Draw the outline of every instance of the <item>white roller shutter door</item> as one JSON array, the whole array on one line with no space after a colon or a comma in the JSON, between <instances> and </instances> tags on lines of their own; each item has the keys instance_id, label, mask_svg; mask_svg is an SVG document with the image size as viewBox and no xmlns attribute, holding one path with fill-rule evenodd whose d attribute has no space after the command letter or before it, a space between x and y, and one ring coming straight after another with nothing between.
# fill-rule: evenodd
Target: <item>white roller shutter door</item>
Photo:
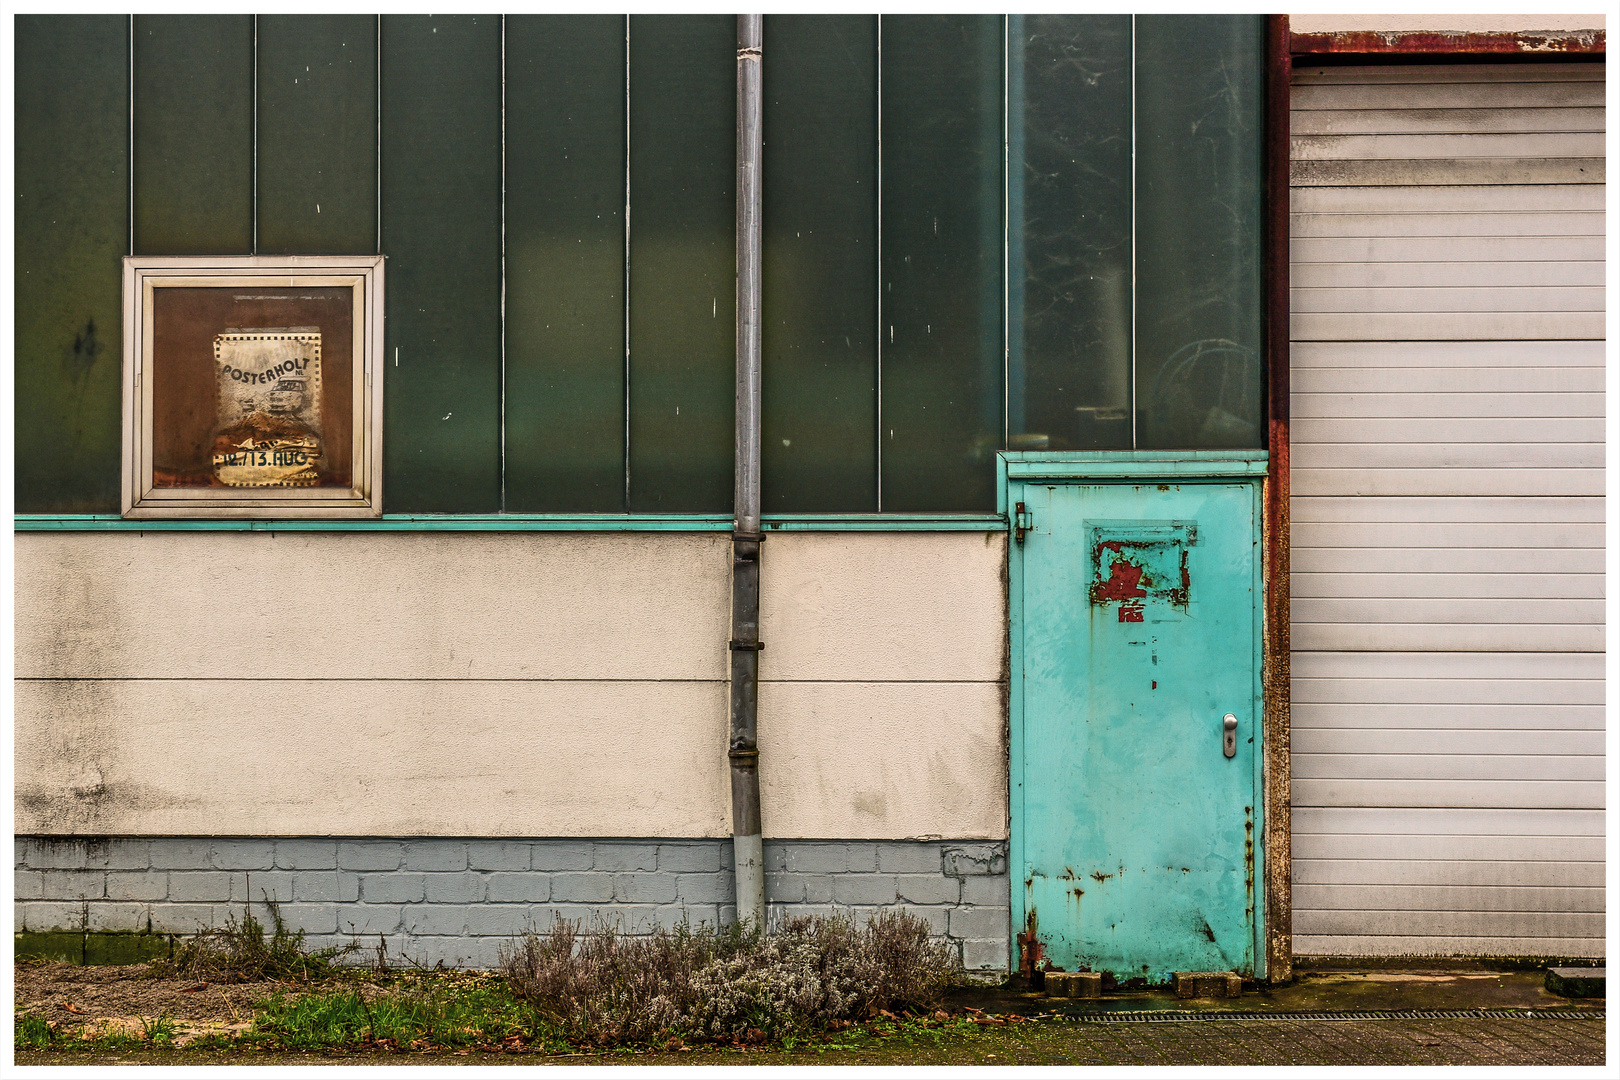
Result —
<instances>
[{"instance_id":1,"label":"white roller shutter door","mask_svg":"<svg viewBox=\"0 0 1620 1080\"><path fill-rule=\"evenodd\" d=\"M1604 69L1601 63L1330 67L1296 70L1292 104L1292 537L1294 949L1300 955L1494 954L1603 956L1604 946L1604 483Z\"/></svg>"}]
</instances>

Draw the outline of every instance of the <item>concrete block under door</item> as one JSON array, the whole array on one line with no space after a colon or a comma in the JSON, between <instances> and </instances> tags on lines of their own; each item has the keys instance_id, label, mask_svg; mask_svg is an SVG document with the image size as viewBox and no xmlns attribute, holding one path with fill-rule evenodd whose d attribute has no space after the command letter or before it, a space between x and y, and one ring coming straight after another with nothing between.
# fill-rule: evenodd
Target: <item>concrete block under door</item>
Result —
<instances>
[{"instance_id":1,"label":"concrete block under door","mask_svg":"<svg viewBox=\"0 0 1620 1080\"><path fill-rule=\"evenodd\" d=\"M1050 997L1078 998L1100 998L1102 989L1102 972L1067 972L1047 971L1044 975L1044 988Z\"/></svg>"},{"instance_id":2,"label":"concrete block under door","mask_svg":"<svg viewBox=\"0 0 1620 1080\"><path fill-rule=\"evenodd\" d=\"M1172 978L1176 996L1183 999L1200 998L1235 998L1242 995L1242 977L1233 972L1176 972Z\"/></svg>"}]
</instances>

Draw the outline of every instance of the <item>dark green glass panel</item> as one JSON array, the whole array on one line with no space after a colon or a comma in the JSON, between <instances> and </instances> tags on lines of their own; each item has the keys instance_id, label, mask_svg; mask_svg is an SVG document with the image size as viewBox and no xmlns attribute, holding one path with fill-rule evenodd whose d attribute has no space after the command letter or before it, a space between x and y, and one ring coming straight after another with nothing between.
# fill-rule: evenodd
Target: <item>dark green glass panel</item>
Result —
<instances>
[{"instance_id":1,"label":"dark green glass panel","mask_svg":"<svg viewBox=\"0 0 1620 1080\"><path fill-rule=\"evenodd\" d=\"M20 16L15 16L15 129L14 308L15 506L18 513L119 513L121 446L121 261L128 244L128 22L125 16Z\"/></svg>"},{"instance_id":2,"label":"dark green glass panel","mask_svg":"<svg viewBox=\"0 0 1620 1080\"><path fill-rule=\"evenodd\" d=\"M258 21L258 252L294 254L368 254L377 251L377 19L369 15L261 16Z\"/></svg>"},{"instance_id":3,"label":"dark green glass panel","mask_svg":"<svg viewBox=\"0 0 1620 1080\"><path fill-rule=\"evenodd\" d=\"M1138 445L1144 448L1262 448L1261 318L1263 15L1243 16L1140 16L1137 20L1137 361Z\"/></svg>"},{"instance_id":4,"label":"dark green glass panel","mask_svg":"<svg viewBox=\"0 0 1620 1080\"><path fill-rule=\"evenodd\" d=\"M1131 20L1129 16L1034 15L1010 17L1008 114L1009 183L1008 196L1008 441L1011 449L1130 449L1131 277Z\"/></svg>"},{"instance_id":5,"label":"dark green glass panel","mask_svg":"<svg viewBox=\"0 0 1620 1080\"><path fill-rule=\"evenodd\" d=\"M507 20L507 189L506 510L517 512L618 512L624 510L624 386L625 21L622 16L517 16Z\"/></svg>"},{"instance_id":6,"label":"dark green glass panel","mask_svg":"<svg viewBox=\"0 0 1620 1080\"><path fill-rule=\"evenodd\" d=\"M771 16L765 19L764 66L763 406L762 495L765 512L870 512L876 509L875 439L877 258L876 231L876 18L872 16Z\"/></svg>"},{"instance_id":7,"label":"dark green glass panel","mask_svg":"<svg viewBox=\"0 0 1620 1080\"><path fill-rule=\"evenodd\" d=\"M501 31L499 16L385 16L383 20L383 159L382 232L386 263L385 406L385 509L390 512L494 512L500 508L501 288Z\"/></svg>"},{"instance_id":8,"label":"dark green glass panel","mask_svg":"<svg viewBox=\"0 0 1620 1080\"><path fill-rule=\"evenodd\" d=\"M251 254L253 241L253 17L239 15L135 16L134 69L134 145L135 251L140 255Z\"/></svg>"},{"instance_id":9,"label":"dark green glass panel","mask_svg":"<svg viewBox=\"0 0 1620 1080\"><path fill-rule=\"evenodd\" d=\"M630 508L637 511L726 513L732 506L735 308L735 16L631 16L629 57L630 165Z\"/></svg>"},{"instance_id":10,"label":"dark green glass panel","mask_svg":"<svg viewBox=\"0 0 1620 1080\"><path fill-rule=\"evenodd\" d=\"M902 16L882 18L882 317L880 323L882 358L882 509L886 511L978 511L994 509L994 458L1003 435L1002 218L1003 23L1000 16Z\"/></svg>"}]
</instances>

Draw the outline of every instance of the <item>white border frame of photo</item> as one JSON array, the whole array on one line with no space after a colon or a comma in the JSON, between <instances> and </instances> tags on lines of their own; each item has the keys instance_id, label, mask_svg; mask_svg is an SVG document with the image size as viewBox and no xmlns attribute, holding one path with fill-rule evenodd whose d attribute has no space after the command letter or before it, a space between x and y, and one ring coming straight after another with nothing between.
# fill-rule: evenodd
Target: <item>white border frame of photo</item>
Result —
<instances>
[{"instance_id":1,"label":"white border frame of photo","mask_svg":"<svg viewBox=\"0 0 1620 1080\"><path fill-rule=\"evenodd\" d=\"M383 389L383 256L136 256L123 258L123 405L122 516L127 519L368 519L381 518ZM159 488L154 485L152 384L147 375L154 367L153 306L157 288L236 288L245 286L351 288L354 299L352 358L322 356L323 365L352 362L352 471L350 487L236 487Z\"/></svg>"}]
</instances>

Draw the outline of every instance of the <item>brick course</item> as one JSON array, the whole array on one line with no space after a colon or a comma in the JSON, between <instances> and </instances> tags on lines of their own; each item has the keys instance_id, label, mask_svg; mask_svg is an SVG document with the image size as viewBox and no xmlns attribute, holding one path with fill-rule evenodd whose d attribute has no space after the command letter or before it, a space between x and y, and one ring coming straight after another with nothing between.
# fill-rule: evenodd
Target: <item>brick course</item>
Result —
<instances>
[{"instance_id":1,"label":"brick course","mask_svg":"<svg viewBox=\"0 0 1620 1080\"><path fill-rule=\"evenodd\" d=\"M116 930L185 933L220 924L249 900L261 922L269 922L263 896L276 901L289 926L308 931L310 945L342 944L358 933L372 950L380 933L392 955L428 964L491 967L502 945L528 928L543 930L556 918L615 923L628 933L646 933L658 926L724 922L736 917L729 839L661 840L386 838L173 838L89 840L17 837L15 848L17 930ZM969 971L995 977L1007 971L1009 920L1005 841L766 841L767 897L773 921L792 914L844 914L860 921L884 909L910 909L949 940Z\"/></svg>"}]
</instances>

